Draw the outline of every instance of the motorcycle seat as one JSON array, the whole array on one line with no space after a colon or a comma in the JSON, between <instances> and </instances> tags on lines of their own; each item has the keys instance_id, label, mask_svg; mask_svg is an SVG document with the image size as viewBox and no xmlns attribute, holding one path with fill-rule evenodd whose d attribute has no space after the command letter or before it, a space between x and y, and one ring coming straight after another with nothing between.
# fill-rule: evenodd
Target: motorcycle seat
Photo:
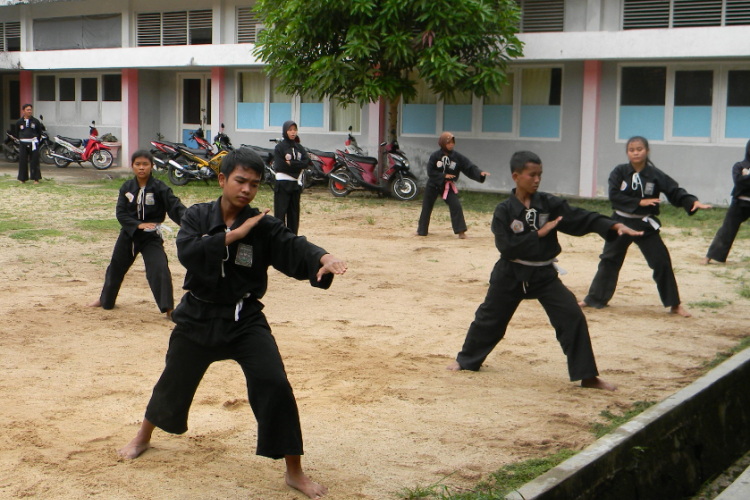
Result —
<instances>
[{"instance_id":1,"label":"motorcycle seat","mask_svg":"<svg viewBox=\"0 0 750 500\"><path fill-rule=\"evenodd\" d=\"M83 140L81 139L77 139L60 136L58 135L57 137L67 142L68 142L75 147L79 147L83 144Z\"/></svg>"},{"instance_id":2,"label":"motorcycle seat","mask_svg":"<svg viewBox=\"0 0 750 500\"><path fill-rule=\"evenodd\" d=\"M354 155L346 153L342 153L344 157L353 161L358 162L370 164L377 164L378 160L373 157Z\"/></svg>"},{"instance_id":3,"label":"motorcycle seat","mask_svg":"<svg viewBox=\"0 0 750 500\"><path fill-rule=\"evenodd\" d=\"M177 143L166 141L161 141L161 143L172 147L187 147L187 145L183 143Z\"/></svg>"},{"instance_id":4,"label":"motorcycle seat","mask_svg":"<svg viewBox=\"0 0 750 500\"><path fill-rule=\"evenodd\" d=\"M318 150L312 149L310 149L310 152L320 157L331 158L335 158L335 154L332 152L326 152Z\"/></svg>"},{"instance_id":5,"label":"motorcycle seat","mask_svg":"<svg viewBox=\"0 0 750 500\"><path fill-rule=\"evenodd\" d=\"M193 154L197 156L204 157L209 157L211 152L207 150L203 149L197 149L180 146L180 149Z\"/></svg>"},{"instance_id":6,"label":"motorcycle seat","mask_svg":"<svg viewBox=\"0 0 750 500\"><path fill-rule=\"evenodd\" d=\"M240 146L243 148L248 148L253 150L260 154L267 154L271 155L274 153L274 149L260 147L258 146L246 145L244 144Z\"/></svg>"}]
</instances>

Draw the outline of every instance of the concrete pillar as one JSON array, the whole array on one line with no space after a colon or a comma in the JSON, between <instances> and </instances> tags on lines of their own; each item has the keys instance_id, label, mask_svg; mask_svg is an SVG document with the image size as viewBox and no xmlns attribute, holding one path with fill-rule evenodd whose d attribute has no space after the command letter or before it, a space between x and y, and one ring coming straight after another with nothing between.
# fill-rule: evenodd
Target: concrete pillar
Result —
<instances>
[{"instance_id":1,"label":"concrete pillar","mask_svg":"<svg viewBox=\"0 0 750 500\"><path fill-rule=\"evenodd\" d=\"M602 62L597 60L586 60L584 65L582 120L581 153L579 184L579 195L583 197L595 197L597 192L597 165L598 145L599 111L601 91L601 84Z\"/></svg>"},{"instance_id":2,"label":"concrete pillar","mask_svg":"<svg viewBox=\"0 0 750 500\"><path fill-rule=\"evenodd\" d=\"M212 67L211 72L211 124L212 136L220 132L220 127L224 119L225 87L225 67Z\"/></svg>"},{"instance_id":3,"label":"concrete pillar","mask_svg":"<svg viewBox=\"0 0 750 500\"><path fill-rule=\"evenodd\" d=\"M20 98L21 107L22 106L27 103L34 104L33 89L33 71L22 70L19 72ZM18 110L18 116L22 116L22 110Z\"/></svg>"},{"instance_id":4,"label":"concrete pillar","mask_svg":"<svg viewBox=\"0 0 750 500\"><path fill-rule=\"evenodd\" d=\"M222 4L223 4L222 0L213 0L212 5L212 42L215 46L223 43L222 24L222 10L223 12Z\"/></svg>"},{"instance_id":5,"label":"concrete pillar","mask_svg":"<svg viewBox=\"0 0 750 500\"><path fill-rule=\"evenodd\" d=\"M20 52L33 51L33 21L31 13L31 6L24 4L19 5L20 13Z\"/></svg>"},{"instance_id":6,"label":"concrete pillar","mask_svg":"<svg viewBox=\"0 0 750 500\"><path fill-rule=\"evenodd\" d=\"M138 141L139 111L138 88L138 69L122 69L122 144L120 165L125 165L129 164L130 156L138 149L139 145Z\"/></svg>"},{"instance_id":7,"label":"concrete pillar","mask_svg":"<svg viewBox=\"0 0 750 500\"><path fill-rule=\"evenodd\" d=\"M381 157L379 145L386 140L385 125L385 101L381 98L377 103L368 103L368 131L367 142L370 156L378 158L379 161L378 168L380 176L385 169L384 166L384 158Z\"/></svg>"},{"instance_id":8,"label":"concrete pillar","mask_svg":"<svg viewBox=\"0 0 750 500\"><path fill-rule=\"evenodd\" d=\"M602 0L587 0L586 13L586 31L601 31L602 19Z\"/></svg>"},{"instance_id":9,"label":"concrete pillar","mask_svg":"<svg viewBox=\"0 0 750 500\"><path fill-rule=\"evenodd\" d=\"M135 34L135 30L131 26L131 19L134 27L135 23L135 14L131 9L130 0L120 0L121 12L121 28L122 32L121 37L121 43L123 48L131 47L136 45L134 41L131 45L131 29Z\"/></svg>"}]
</instances>

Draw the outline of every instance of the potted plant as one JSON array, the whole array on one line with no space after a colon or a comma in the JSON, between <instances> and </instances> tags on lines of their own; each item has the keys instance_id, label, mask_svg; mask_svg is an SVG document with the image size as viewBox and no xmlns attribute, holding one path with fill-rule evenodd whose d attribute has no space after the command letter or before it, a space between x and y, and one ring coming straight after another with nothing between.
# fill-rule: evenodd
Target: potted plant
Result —
<instances>
[{"instance_id":1,"label":"potted plant","mask_svg":"<svg viewBox=\"0 0 750 500\"><path fill-rule=\"evenodd\" d=\"M110 133L107 133L100 138L103 144L109 147L111 151L114 158L117 158L119 150L122 145L119 141L117 137Z\"/></svg>"}]
</instances>

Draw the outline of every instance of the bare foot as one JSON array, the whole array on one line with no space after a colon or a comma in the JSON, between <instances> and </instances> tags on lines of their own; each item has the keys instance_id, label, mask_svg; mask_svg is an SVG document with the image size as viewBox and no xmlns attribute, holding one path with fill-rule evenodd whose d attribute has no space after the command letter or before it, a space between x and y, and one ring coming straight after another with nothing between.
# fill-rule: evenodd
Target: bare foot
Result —
<instances>
[{"instance_id":1,"label":"bare foot","mask_svg":"<svg viewBox=\"0 0 750 500\"><path fill-rule=\"evenodd\" d=\"M101 307L101 303L100 299L98 299L88 304L86 304L86 307Z\"/></svg>"},{"instance_id":2,"label":"bare foot","mask_svg":"<svg viewBox=\"0 0 750 500\"><path fill-rule=\"evenodd\" d=\"M143 442L138 436L129 443L124 447L118 450L117 453L120 457L127 459L135 459L148 449L150 448L150 441Z\"/></svg>"},{"instance_id":3,"label":"bare foot","mask_svg":"<svg viewBox=\"0 0 750 500\"><path fill-rule=\"evenodd\" d=\"M285 476L286 484L291 487L305 494L312 499L319 499L327 494L328 488L311 480L303 471L301 465L301 456L285 455L287 470Z\"/></svg>"},{"instance_id":4,"label":"bare foot","mask_svg":"<svg viewBox=\"0 0 750 500\"><path fill-rule=\"evenodd\" d=\"M455 372L461 371L462 369L458 362L456 361L455 361L447 367L446 366L446 370L452 371Z\"/></svg>"},{"instance_id":5,"label":"bare foot","mask_svg":"<svg viewBox=\"0 0 750 500\"><path fill-rule=\"evenodd\" d=\"M579 302L578 303L579 307L583 308L588 307L588 305L585 301L581 301Z\"/></svg>"},{"instance_id":6,"label":"bare foot","mask_svg":"<svg viewBox=\"0 0 750 500\"><path fill-rule=\"evenodd\" d=\"M416 232L412 234L414 235L412 236L425 236L427 235L422 235L417 232Z\"/></svg>"},{"instance_id":7,"label":"bare foot","mask_svg":"<svg viewBox=\"0 0 750 500\"><path fill-rule=\"evenodd\" d=\"M38 185L39 183L39 181L34 181L34 185Z\"/></svg>"},{"instance_id":8,"label":"bare foot","mask_svg":"<svg viewBox=\"0 0 750 500\"><path fill-rule=\"evenodd\" d=\"M691 317L691 314L685 309L680 305L675 306L671 307L670 312L672 314L677 314L684 317Z\"/></svg>"},{"instance_id":9,"label":"bare foot","mask_svg":"<svg viewBox=\"0 0 750 500\"><path fill-rule=\"evenodd\" d=\"M708 265L711 261L711 259L709 257L705 257L705 258L701 260L700 264L703 265Z\"/></svg>"},{"instance_id":10,"label":"bare foot","mask_svg":"<svg viewBox=\"0 0 750 500\"><path fill-rule=\"evenodd\" d=\"M468 234L467 236L466 231L463 231L458 233L458 238L461 239L468 239Z\"/></svg>"},{"instance_id":11,"label":"bare foot","mask_svg":"<svg viewBox=\"0 0 750 500\"><path fill-rule=\"evenodd\" d=\"M605 381L598 377L592 377L581 381L581 387L612 391L616 391L618 387Z\"/></svg>"},{"instance_id":12,"label":"bare foot","mask_svg":"<svg viewBox=\"0 0 750 500\"><path fill-rule=\"evenodd\" d=\"M165 314L166 314L166 319L171 321L172 319L172 310L167 310Z\"/></svg>"}]
</instances>

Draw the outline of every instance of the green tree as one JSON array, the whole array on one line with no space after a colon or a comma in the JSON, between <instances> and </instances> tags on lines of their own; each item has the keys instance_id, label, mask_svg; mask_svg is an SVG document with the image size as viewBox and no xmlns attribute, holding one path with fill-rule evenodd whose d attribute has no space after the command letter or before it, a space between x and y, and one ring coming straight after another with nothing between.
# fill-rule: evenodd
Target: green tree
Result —
<instances>
[{"instance_id":1,"label":"green tree","mask_svg":"<svg viewBox=\"0 0 750 500\"><path fill-rule=\"evenodd\" d=\"M267 64L266 73L280 80L279 90L291 94L308 94L318 97L333 97L345 104L363 105L384 98L389 102L389 127L395 131L400 98L410 99L416 96L414 73L426 82L434 93L448 97L457 91L471 92L480 97L499 91L506 82L506 67L510 60L522 56L522 44L516 37L520 14L515 0L258 0L255 9L267 29L260 33L255 55Z\"/></svg>"}]
</instances>

